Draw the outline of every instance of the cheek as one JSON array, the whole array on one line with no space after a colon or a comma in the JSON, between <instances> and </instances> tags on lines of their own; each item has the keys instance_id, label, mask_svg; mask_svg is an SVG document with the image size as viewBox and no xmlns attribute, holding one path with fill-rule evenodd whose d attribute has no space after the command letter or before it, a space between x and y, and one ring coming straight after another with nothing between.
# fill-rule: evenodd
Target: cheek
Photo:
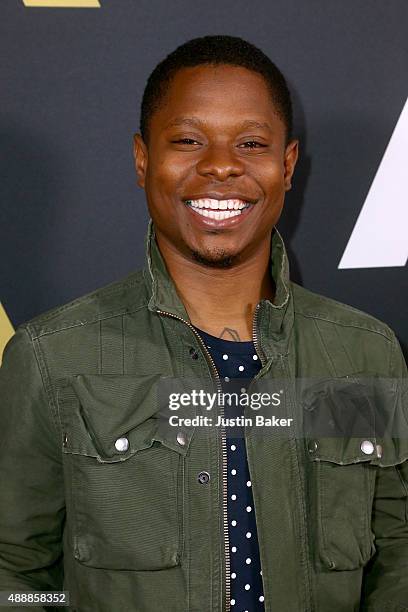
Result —
<instances>
[{"instance_id":1,"label":"cheek","mask_svg":"<svg viewBox=\"0 0 408 612\"><path fill-rule=\"evenodd\" d=\"M161 153L157 152L153 152L151 156L152 163L150 165L150 170L151 180L153 180L164 184L162 185L176 186L186 177L190 176L193 171L194 173L194 162L187 163L186 157L175 152L170 153L161 151Z\"/></svg>"},{"instance_id":2,"label":"cheek","mask_svg":"<svg viewBox=\"0 0 408 612\"><path fill-rule=\"evenodd\" d=\"M262 158L252 159L251 162L247 167L247 174L253 178L262 188L265 194L278 189L281 184L283 184L285 172L284 159L277 155L269 155Z\"/></svg>"},{"instance_id":3,"label":"cheek","mask_svg":"<svg viewBox=\"0 0 408 612\"><path fill-rule=\"evenodd\" d=\"M268 169L268 171L259 176L259 184L261 185L264 195L265 201L270 205L265 209L268 211L281 205L281 201L284 197L285 193L285 188L284 175L281 168L277 166Z\"/></svg>"},{"instance_id":4,"label":"cheek","mask_svg":"<svg viewBox=\"0 0 408 612\"><path fill-rule=\"evenodd\" d=\"M149 165L148 171L148 175L152 188L156 188L162 184L167 184L167 182L171 181L171 178L174 173L171 167L163 161L157 159Z\"/></svg>"},{"instance_id":5,"label":"cheek","mask_svg":"<svg viewBox=\"0 0 408 612\"><path fill-rule=\"evenodd\" d=\"M262 216L266 225L274 224L281 212L284 202L285 195L284 168L283 164L278 161L272 161L258 176L258 181L261 186L264 193L266 207L265 205L262 211Z\"/></svg>"}]
</instances>

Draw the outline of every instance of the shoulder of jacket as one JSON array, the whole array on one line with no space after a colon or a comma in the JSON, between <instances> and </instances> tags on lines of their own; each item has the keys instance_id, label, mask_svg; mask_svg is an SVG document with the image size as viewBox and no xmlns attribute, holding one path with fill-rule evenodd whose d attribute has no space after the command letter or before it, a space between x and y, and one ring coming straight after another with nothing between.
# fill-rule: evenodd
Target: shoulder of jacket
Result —
<instances>
[{"instance_id":1,"label":"shoulder of jacket","mask_svg":"<svg viewBox=\"0 0 408 612\"><path fill-rule=\"evenodd\" d=\"M19 326L26 329L33 340L43 335L79 326L83 326L110 317L119 316L127 312L133 312L147 305L147 297L143 274L143 270L138 270L118 280L96 289L62 305L50 309L36 316Z\"/></svg>"},{"instance_id":2,"label":"shoulder of jacket","mask_svg":"<svg viewBox=\"0 0 408 612\"><path fill-rule=\"evenodd\" d=\"M374 316L352 306L312 291L305 288L292 281L291 283L294 301L294 310L296 314L300 316L328 322L344 327L357 328L368 333L380 334L392 342L395 337L394 331L384 322Z\"/></svg>"}]
</instances>

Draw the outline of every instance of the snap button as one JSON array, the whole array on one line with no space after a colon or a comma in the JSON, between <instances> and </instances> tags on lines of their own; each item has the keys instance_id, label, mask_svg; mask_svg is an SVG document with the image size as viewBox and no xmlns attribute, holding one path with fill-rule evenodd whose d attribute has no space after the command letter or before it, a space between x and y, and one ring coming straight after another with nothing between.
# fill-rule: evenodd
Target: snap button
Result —
<instances>
[{"instance_id":1,"label":"snap button","mask_svg":"<svg viewBox=\"0 0 408 612\"><path fill-rule=\"evenodd\" d=\"M362 442L360 446L362 452L367 455L371 455L374 451L374 445L371 441L367 440L366 440Z\"/></svg>"},{"instance_id":2,"label":"snap button","mask_svg":"<svg viewBox=\"0 0 408 612\"><path fill-rule=\"evenodd\" d=\"M318 447L318 443L314 440L313 440L309 442L308 447L309 453L313 453L317 451Z\"/></svg>"},{"instance_id":3,"label":"snap button","mask_svg":"<svg viewBox=\"0 0 408 612\"><path fill-rule=\"evenodd\" d=\"M179 431L176 438L179 445L183 446L185 445L187 440L186 437L185 433L183 431Z\"/></svg>"},{"instance_id":4,"label":"snap button","mask_svg":"<svg viewBox=\"0 0 408 612\"><path fill-rule=\"evenodd\" d=\"M201 484L206 484L209 482L210 478L209 472L203 471L199 473L198 478L198 482Z\"/></svg>"},{"instance_id":5,"label":"snap button","mask_svg":"<svg viewBox=\"0 0 408 612\"><path fill-rule=\"evenodd\" d=\"M125 437L124 437L117 439L115 442L115 447L117 451L123 452L127 451L129 447L129 440Z\"/></svg>"}]
</instances>

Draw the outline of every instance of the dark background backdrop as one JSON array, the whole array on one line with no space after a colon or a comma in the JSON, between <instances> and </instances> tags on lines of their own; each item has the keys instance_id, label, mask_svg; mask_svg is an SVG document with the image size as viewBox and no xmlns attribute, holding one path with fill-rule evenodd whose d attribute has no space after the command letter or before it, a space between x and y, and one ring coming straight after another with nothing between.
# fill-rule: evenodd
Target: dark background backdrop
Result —
<instances>
[{"instance_id":1,"label":"dark background backdrop","mask_svg":"<svg viewBox=\"0 0 408 612\"><path fill-rule=\"evenodd\" d=\"M147 214L143 191L136 186L132 153L132 134L138 130L140 100L147 77L158 62L180 44L193 37L209 34L239 35L260 47L283 70L294 96L296 133L301 142L299 163L279 226L289 251L292 278L308 288L361 309L389 323L406 349L408 342L408 325L406 317L407 277L405 266L349 269L337 268L407 96L408 54L408 4L406 0L320 0L216 1L101 0L101 9L26 8L21 0L0 0L0 77L1 83L0 146L0 299L14 326L54 306L59 305L121 277L142 266ZM386 197L383 215L388 215Z\"/></svg>"}]
</instances>

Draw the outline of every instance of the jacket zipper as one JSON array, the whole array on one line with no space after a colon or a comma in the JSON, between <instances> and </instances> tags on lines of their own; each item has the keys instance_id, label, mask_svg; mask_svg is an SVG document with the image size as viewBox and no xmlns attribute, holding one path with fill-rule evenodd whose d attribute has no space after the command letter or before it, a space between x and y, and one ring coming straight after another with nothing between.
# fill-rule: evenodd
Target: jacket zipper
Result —
<instances>
[{"instance_id":1,"label":"jacket zipper","mask_svg":"<svg viewBox=\"0 0 408 612\"><path fill-rule=\"evenodd\" d=\"M230 612L230 563L229 540L228 526L227 505L227 455L226 436L225 425L221 429L222 470L223 508L223 525L224 543L225 565L225 612ZM194 333L201 345L208 362L213 369L215 381L219 392L222 392L222 386L220 381L220 377L213 359L200 335L190 323L181 317L165 311L157 310L158 314L169 316L184 322ZM222 405L222 418L224 418L224 409Z\"/></svg>"},{"instance_id":2,"label":"jacket zipper","mask_svg":"<svg viewBox=\"0 0 408 612\"><path fill-rule=\"evenodd\" d=\"M252 335L255 349L258 356L260 360L262 368L266 364L263 358L263 354L261 351L258 340L257 331L257 320L261 302L259 302L256 307L254 313L253 320Z\"/></svg>"},{"instance_id":3,"label":"jacket zipper","mask_svg":"<svg viewBox=\"0 0 408 612\"><path fill-rule=\"evenodd\" d=\"M230 612L230 563L229 540L227 506L227 458L226 435L225 425L221 429L222 467L223 499L223 524L224 542L225 564L225 612ZM222 386L220 381L220 377L213 359L200 335L190 323L181 317L159 309L155 312L159 314L172 317L181 321L187 325L193 332L198 339L202 347L207 359L213 370L218 390L222 392ZM262 368L265 363L263 359L263 355L260 349L257 333L257 319L261 302L259 302L255 309L253 320L252 335L255 349L261 362ZM222 417L224 417L224 409L222 406Z\"/></svg>"}]
</instances>

